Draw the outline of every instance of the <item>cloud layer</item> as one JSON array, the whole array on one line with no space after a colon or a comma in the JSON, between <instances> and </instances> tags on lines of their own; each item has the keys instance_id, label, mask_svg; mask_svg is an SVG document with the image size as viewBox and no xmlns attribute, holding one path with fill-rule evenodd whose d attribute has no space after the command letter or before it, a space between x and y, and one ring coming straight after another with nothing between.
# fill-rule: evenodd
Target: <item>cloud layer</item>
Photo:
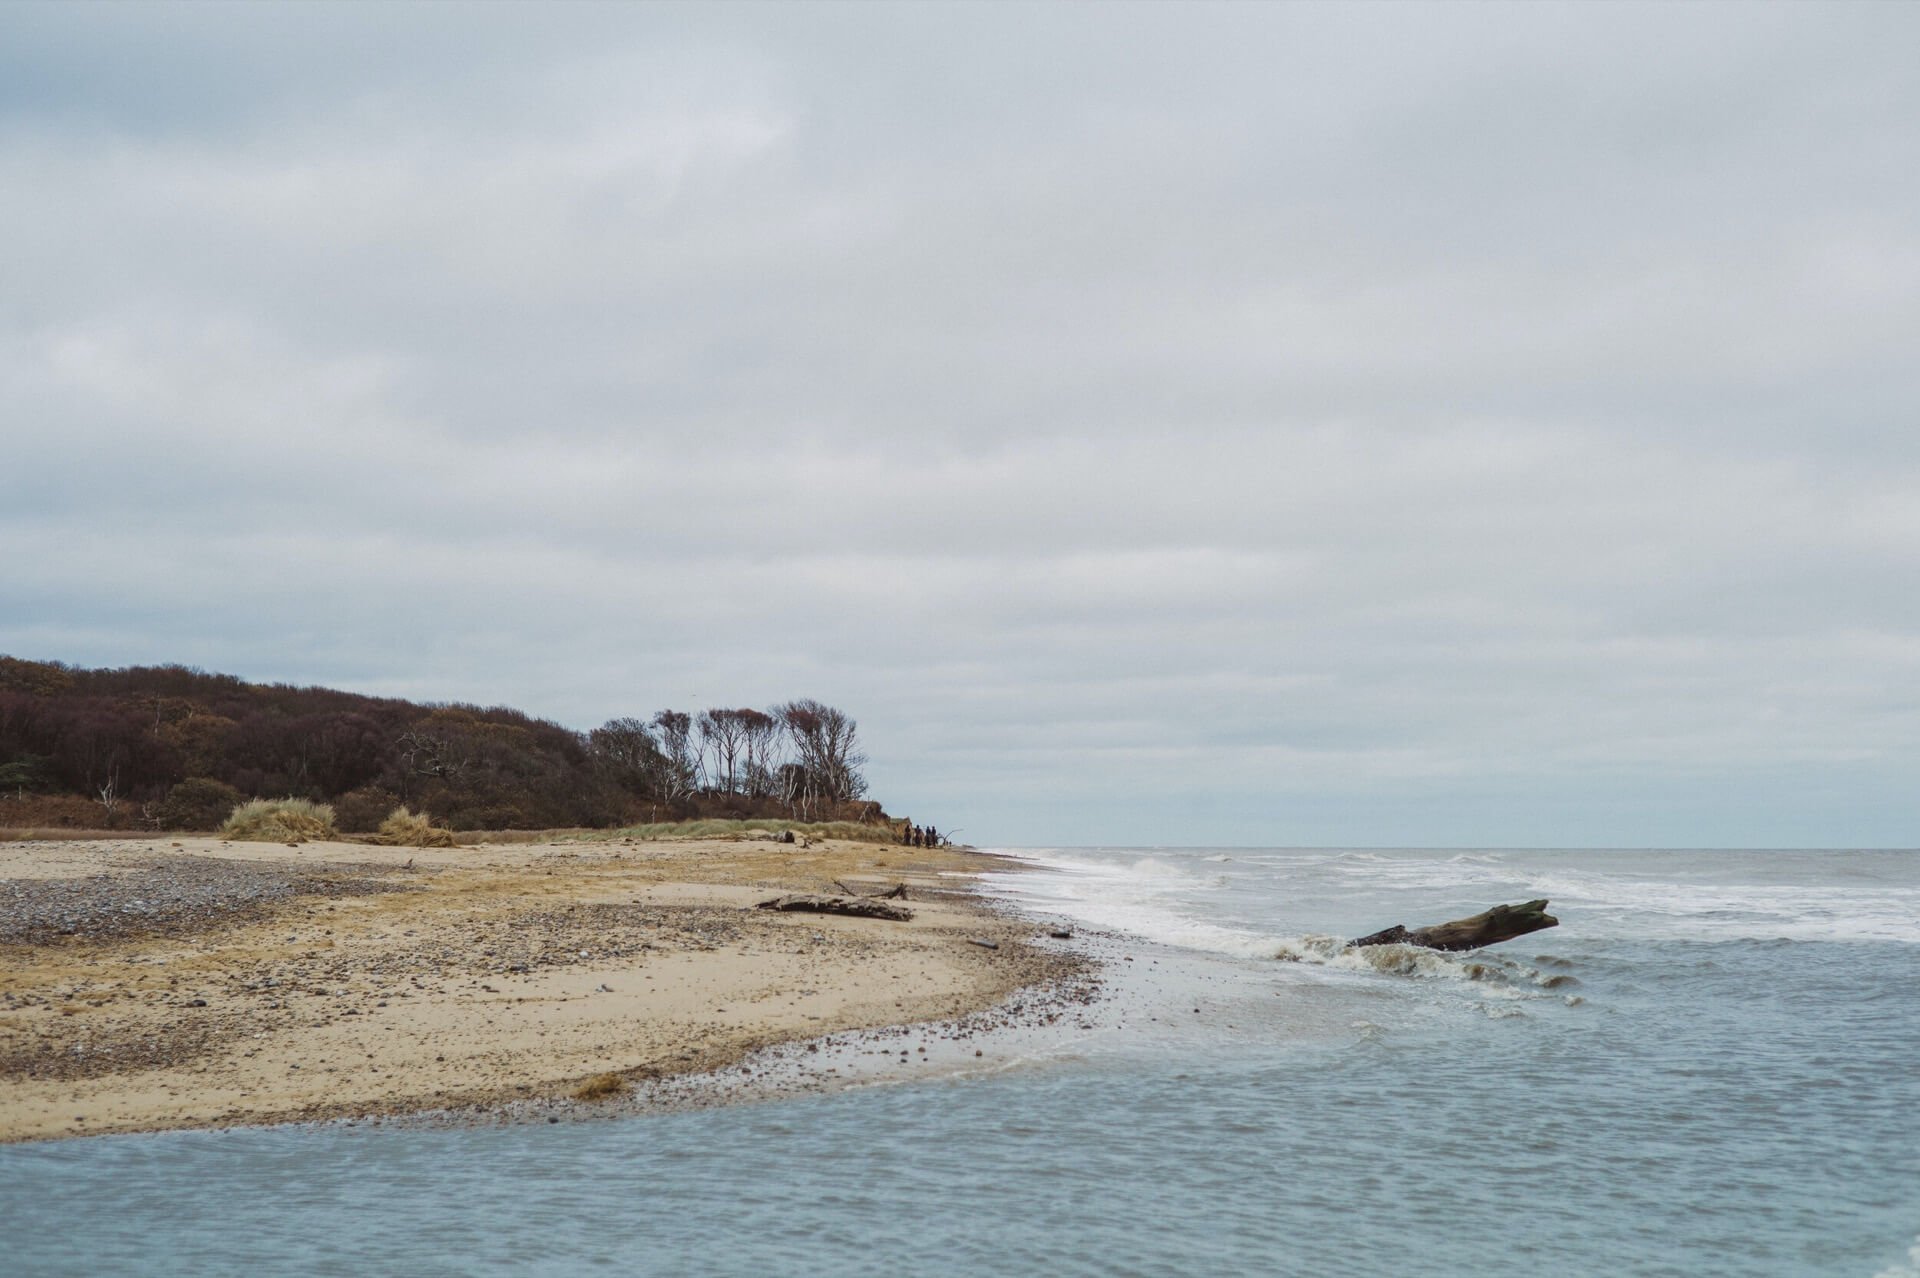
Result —
<instances>
[{"instance_id":1,"label":"cloud layer","mask_svg":"<svg viewBox=\"0 0 1920 1278\"><path fill-rule=\"evenodd\" d=\"M513 705L579 726L655 708L818 696L859 716L890 806L991 841L1661 844L1914 843L1920 736L1920 75L1920 14L1904 7L1153 7L299 8L10 6L0 22L0 394L8 421L0 479L0 652L101 664L180 660L255 677Z\"/></svg>"}]
</instances>

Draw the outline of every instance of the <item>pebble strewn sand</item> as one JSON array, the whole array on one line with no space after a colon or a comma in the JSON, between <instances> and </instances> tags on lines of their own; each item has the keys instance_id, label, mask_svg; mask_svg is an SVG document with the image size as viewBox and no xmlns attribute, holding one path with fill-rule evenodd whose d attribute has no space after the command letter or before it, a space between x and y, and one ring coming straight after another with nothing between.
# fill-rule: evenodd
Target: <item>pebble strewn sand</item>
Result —
<instances>
[{"instance_id":1,"label":"pebble strewn sand","mask_svg":"<svg viewBox=\"0 0 1920 1278\"><path fill-rule=\"evenodd\" d=\"M214 926L230 926L244 916L262 916L273 906L299 896L332 896L411 890L412 884L368 876L347 865L282 866L271 863L205 859L176 855L155 857L80 878L33 878L0 881L0 945L40 945L62 941L99 941L147 935L180 935Z\"/></svg>"},{"instance_id":2,"label":"pebble strewn sand","mask_svg":"<svg viewBox=\"0 0 1920 1278\"><path fill-rule=\"evenodd\" d=\"M991 862L975 854L834 843L802 848L754 842L532 844L421 851L344 844L264 845L200 839L0 844L0 1139L417 1112L496 1114L568 1101L586 1079L612 1074L617 1084L595 1113L721 1097L736 1089L715 1079L767 1045L939 1020L950 1043L1011 1018L1042 1026L1091 996L1080 962L1035 939L1031 927L992 915L951 877ZM754 902L781 891L832 891L835 879L872 890L904 881L916 917L908 923L757 911ZM812 1054L797 1054L780 1087L802 1091L832 1080L807 1076Z\"/></svg>"}]
</instances>

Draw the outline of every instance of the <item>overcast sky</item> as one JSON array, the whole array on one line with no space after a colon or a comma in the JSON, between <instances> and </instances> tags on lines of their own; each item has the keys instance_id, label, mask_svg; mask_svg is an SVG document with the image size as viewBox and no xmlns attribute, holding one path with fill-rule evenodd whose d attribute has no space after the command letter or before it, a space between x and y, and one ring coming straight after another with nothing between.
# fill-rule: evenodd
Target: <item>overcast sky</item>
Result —
<instances>
[{"instance_id":1,"label":"overcast sky","mask_svg":"<svg viewBox=\"0 0 1920 1278\"><path fill-rule=\"evenodd\" d=\"M179 661L245 677L518 707L584 729L615 715L815 696L857 716L888 808L992 844L1916 845L1920 821L1920 6L442 6L12 5L0 23L0 652L97 666Z\"/></svg>"}]
</instances>

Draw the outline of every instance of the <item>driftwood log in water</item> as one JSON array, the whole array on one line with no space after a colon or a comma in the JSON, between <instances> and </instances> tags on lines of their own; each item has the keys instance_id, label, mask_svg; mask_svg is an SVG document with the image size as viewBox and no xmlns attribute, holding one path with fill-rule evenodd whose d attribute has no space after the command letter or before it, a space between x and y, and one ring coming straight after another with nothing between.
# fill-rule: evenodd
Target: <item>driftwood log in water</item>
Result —
<instances>
[{"instance_id":1,"label":"driftwood log in water","mask_svg":"<svg viewBox=\"0 0 1920 1278\"><path fill-rule=\"evenodd\" d=\"M1349 948L1398 943L1444 951L1460 951L1477 949L1557 925L1558 919L1544 912L1549 901L1542 899L1515 905L1499 905L1472 917L1411 930L1399 925L1350 941Z\"/></svg>"},{"instance_id":2,"label":"driftwood log in water","mask_svg":"<svg viewBox=\"0 0 1920 1278\"><path fill-rule=\"evenodd\" d=\"M789 894L758 903L756 908L776 911L821 913L899 921L911 920L914 916L913 911L907 907L890 904L880 898L806 894Z\"/></svg>"}]
</instances>

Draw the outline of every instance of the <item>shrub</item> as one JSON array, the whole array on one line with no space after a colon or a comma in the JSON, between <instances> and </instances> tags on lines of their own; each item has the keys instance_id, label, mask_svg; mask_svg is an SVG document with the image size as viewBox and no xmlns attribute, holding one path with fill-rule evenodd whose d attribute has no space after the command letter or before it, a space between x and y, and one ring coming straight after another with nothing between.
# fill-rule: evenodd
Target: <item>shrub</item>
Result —
<instances>
[{"instance_id":1,"label":"shrub","mask_svg":"<svg viewBox=\"0 0 1920 1278\"><path fill-rule=\"evenodd\" d=\"M378 830L382 822L400 803L399 796L386 788L370 785L346 792L333 800L337 828L345 833L370 834Z\"/></svg>"},{"instance_id":2,"label":"shrub","mask_svg":"<svg viewBox=\"0 0 1920 1278\"><path fill-rule=\"evenodd\" d=\"M447 827L465 830L500 830L553 828L550 824L533 818L516 806L508 804L496 804L488 806L467 804L457 806L444 817Z\"/></svg>"},{"instance_id":3,"label":"shrub","mask_svg":"<svg viewBox=\"0 0 1920 1278\"><path fill-rule=\"evenodd\" d=\"M23 798L27 791L39 789L43 780L42 773L47 760L27 752L5 762L0 762L0 791L13 791L16 798Z\"/></svg>"},{"instance_id":4,"label":"shrub","mask_svg":"<svg viewBox=\"0 0 1920 1278\"><path fill-rule=\"evenodd\" d=\"M430 816L424 812L416 814L404 805L394 808L381 824L377 836L380 842L394 846L435 847L455 847L455 840L451 831L433 825Z\"/></svg>"},{"instance_id":5,"label":"shrub","mask_svg":"<svg viewBox=\"0 0 1920 1278\"><path fill-rule=\"evenodd\" d=\"M608 1098L623 1093L627 1088L626 1082L622 1076L616 1073L603 1073L586 1081L573 1093L575 1100L595 1100Z\"/></svg>"},{"instance_id":6,"label":"shrub","mask_svg":"<svg viewBox=\"0 0 1920 1278\"><path fill-rule=\"evenodd\" d=\"M20 799L9 792L0 795L0 828L108 831L129 828L137 813L132 804L121 804L117 813L107 814L98 801L75 795L38 795L29 793Z\"/></svg>"},{"instance_id":7,"label":"shrub","mask_svg":"<svg viewBox=\"0 0 1920 1278\"><path fill-rule=\"evenodd\" d=\"M333 807L303 799L290 797L279 799L253 799L235 808L219 832L222 837L234 841L279 842L332 838L336 835Z\"/></svg>"},{"instance_id":8,"label":"shrub","mask_svg":"<svg viewBox=\"0 0 1920 1278\"><path fill-rule=\"evenodd\" d=\"M224 821L243 801L243 797L237 789L219 780L195 776L172 786L154 814L163 829L185 831L209 831L219 829Z\"/></svg>"}]
</instances>

